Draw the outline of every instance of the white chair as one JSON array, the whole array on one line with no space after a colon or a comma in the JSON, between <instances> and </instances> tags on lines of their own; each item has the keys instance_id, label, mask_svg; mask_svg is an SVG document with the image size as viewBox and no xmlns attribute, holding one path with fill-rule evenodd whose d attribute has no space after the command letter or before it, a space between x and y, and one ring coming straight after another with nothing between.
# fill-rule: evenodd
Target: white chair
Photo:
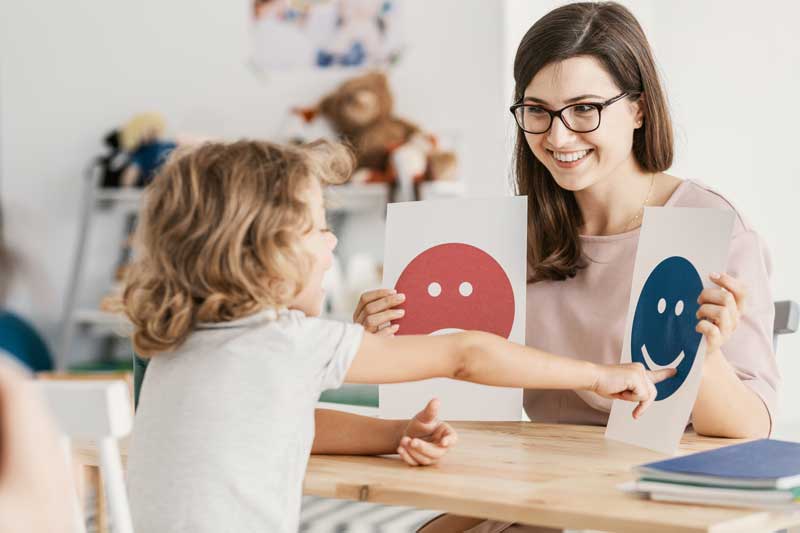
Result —
<instances>
[{"instance_id":1,"label":"white chair","mask_svg":"<svg viewBox=\"0 0 800 533\"><path fill-rule=\"evenodd\" d=\"M112 526L115 533L133 533L120 454L116 441L130 433L133 419L129 388L124 381L39 381L38 385L63 435L63 440L67 461L71 464L71 441L76 440L97 442L100 459L100 471L105 483ZM81 503L75 495L74 526L76 533L85 533L85 525Z\"/></svg>"}]
</instances>

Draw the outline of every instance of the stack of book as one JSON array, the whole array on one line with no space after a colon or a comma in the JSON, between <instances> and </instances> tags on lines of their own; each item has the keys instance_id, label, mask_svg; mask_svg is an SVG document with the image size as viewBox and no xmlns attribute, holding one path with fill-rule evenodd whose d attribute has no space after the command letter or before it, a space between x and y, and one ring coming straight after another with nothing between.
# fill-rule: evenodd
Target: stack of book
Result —
<instances>
[{"instance_id":1,"label":"stack of book","mask_svg":"<svg viewBox=\"0 0 800 533\"><path fill-rule=\"evenodd\" d=\"M763 439L688 455L668 460L646 464L636 467L639 479L623 488L647 494L653 500L699 504L754 508L772 510L800 510L800 444L770 439Z\"/></svg>"}]
</instances>

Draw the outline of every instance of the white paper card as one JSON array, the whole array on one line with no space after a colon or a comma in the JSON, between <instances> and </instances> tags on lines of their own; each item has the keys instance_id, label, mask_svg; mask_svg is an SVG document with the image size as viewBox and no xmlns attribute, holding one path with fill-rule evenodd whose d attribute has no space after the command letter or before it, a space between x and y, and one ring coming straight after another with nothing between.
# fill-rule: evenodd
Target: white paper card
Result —
<instances>
[{"instance_id":1,"label":"white paper card","mask_svg":"<svg viewBox=\"0 0 800 533\"><path fill-rule=\"evenodd\" d=\"M387 212L383 286L396 289L407 296L403 306L407 314L399 321L399 334L445 334L460 330L479 330L492 332L524 345L525 339L526 253L527 197L500 197L397 203L389 205ZM383 385L379 387L379 406L381 418L407 418L417 413L431 397L438 397L441 401L440 417L450 420L493 420L520 421L522 414L522 390L487 386L441 378L410 383Z\"/></svg>"},{"instance_id":2,"label":"white paper card","mask_svg":"<svg viewBox=\"0 0 800 533\"><path fill-rule=\"evenodd\" d=\"M646 208L638 246L632 284L621 363L639 362L652 371L666 366L676 368L676 375L656 385L658 392L657 399L637 421L631 417L637 403L618 400L613 402L605 437L669 454L674 454L687 424L699 388L706 347L705 340L695 329L697 323L698 297L703 288L713 286L708 277L710 273L725 271L734 220L733 211L695 208Z\"/></svg>"}]
</instances>

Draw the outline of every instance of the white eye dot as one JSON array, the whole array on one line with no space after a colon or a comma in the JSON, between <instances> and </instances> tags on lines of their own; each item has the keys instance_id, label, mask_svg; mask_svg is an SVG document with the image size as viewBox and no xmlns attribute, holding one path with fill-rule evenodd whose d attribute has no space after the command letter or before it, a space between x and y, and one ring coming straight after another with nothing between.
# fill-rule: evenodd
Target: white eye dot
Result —
<instances>
[{"instance_id":1,"label":"white eye dot","mask_svg":"<svg viewBox=\"0 0 800 533\"><path fill-rule=\"evenodd\" d=\"M682 313L684 309L684 304L682 300L679 300L676 305L675 307L675 311L674 311L676 316L680 316Z\"/></svg>"},{"instance_id":2,"label":"white eye dot","mask_svg":"<svg viewBox=\"0 0 800 533\"><path fill-rule=\"evenodd\" d=\"M666 301L664 298L660 298L658 302L658 310L659 314L663 314L666 309Z\"/></svg>"},{"instance_id":3,"label":"white eye dot","mask_svg":"<svg viewBox=\"0 0 800 533\"><path fill-rule=\"evenodd\" d=\"M462 282L459 287L459 292L462 296L467 297L471 295L473 291L473 286L468 282Z\"/></svg>"},{"instance_id":4,"label":"white eye dot","mask_svg":"<svg viewBox=\"0 0 800 533\"><path fill-rule=\"evenodd\" d=\"M428 289L428 294L433 297L438 297L441 293L442 289L440 284L436 282L433 282L428 285L427 291Z\"/></svg>"}]
</instances>

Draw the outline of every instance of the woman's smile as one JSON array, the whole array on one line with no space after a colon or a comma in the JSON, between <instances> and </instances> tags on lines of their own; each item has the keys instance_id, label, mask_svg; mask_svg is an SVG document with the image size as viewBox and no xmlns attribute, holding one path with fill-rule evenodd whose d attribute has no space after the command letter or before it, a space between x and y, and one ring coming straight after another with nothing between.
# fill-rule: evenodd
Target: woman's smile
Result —
<instances>
[{"instance_id":1,"label":"woman's smile","mask_svg":"<svg viewBox=\"0 0 800 533\"><path fill-rule=\"evenodd\" d=\"M559 168L564 168L569 169L574 168L582 164L591 156L595 149L585 149L587 150L571 151L566 151L566 152L547 150L548 153Z\"/></svg>"}]
</instances>

